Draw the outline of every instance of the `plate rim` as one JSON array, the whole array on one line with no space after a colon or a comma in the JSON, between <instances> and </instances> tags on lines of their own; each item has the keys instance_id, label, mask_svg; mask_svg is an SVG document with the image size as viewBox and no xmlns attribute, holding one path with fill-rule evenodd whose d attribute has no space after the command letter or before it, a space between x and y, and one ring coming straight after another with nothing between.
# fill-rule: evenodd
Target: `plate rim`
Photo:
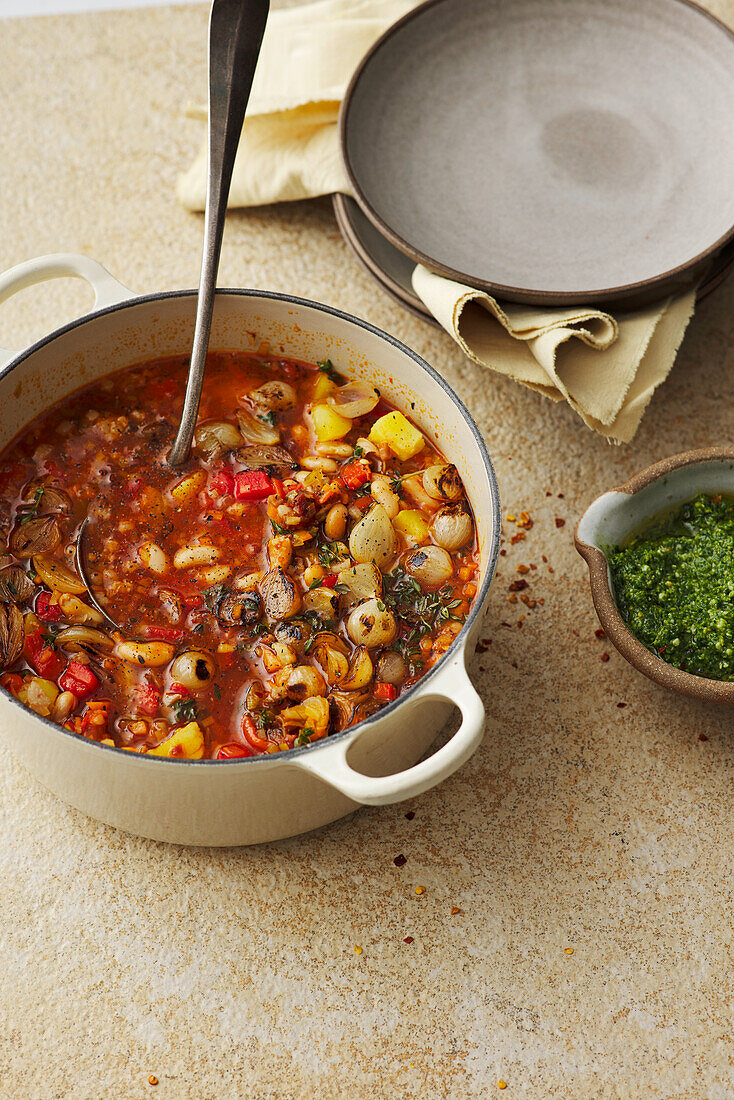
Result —
<instances>
[{"instance_id":1,"label":"plate rim","mask_svg":"<svg viewBox=\"0 0 734 1100\"><path fill-rule=\"evenodd\" d=\"M347 210L346 202L351 196L337 192L332 195L332 205L335 218L342 238L362 267L381 288L396 302L407 309L420 319L440 327L438 322L417 296L411 296L387 271L382 268L362 244L354 229Z\"/></svg>"},{"instance_id":2,"label":"plate rim","mask_svg":"<svg viewBox=\"0 0 734 1100\"><path fill-rule=\"evenodd\" d=\"M353 227L347 208L348 200L357 201L350 195L337 192L332 195L332 206L337 226L345 243L360 265L391 299L417 317L437 327L442 327L417 296L409 296L403 287L385 270L381 268L370 252L365 249ZM720 269L709 271L696 289L696 305L702 303L732 276L734 265L734 240L722 248L722 254L727 248L731 250L731 254ZM711 267L715 266L718 256L711 258Z\"/></svg>"},{"instance_id":3,"label":"plate rim","mask_svg":"<svg viewBox=\"0 0 734 1100\"><path fill-rule=\"evenodd\" d=\"M425 0L389 26L372 45L361 59L350 80L340 106L338 128L341 159L353 197L372 224L393 245L416 262L437 273L505 300L538 305L557 305L612 302L633 295L648 292L689 274L712 257L734 238L734 224L707 248L677 266L648 279L594 290L557 291L517 287L478 278L438 261L424 253L394 231L373 208L363 192L349 158L347 147L348 116L352 99L363 73L374 57L393 36L413 20L421 18L427 10L456 0ZM734 30L694 0L663 0L667 3L681 5L704 17L729 38L734 49Z\"/></svg>"}]
</instances>

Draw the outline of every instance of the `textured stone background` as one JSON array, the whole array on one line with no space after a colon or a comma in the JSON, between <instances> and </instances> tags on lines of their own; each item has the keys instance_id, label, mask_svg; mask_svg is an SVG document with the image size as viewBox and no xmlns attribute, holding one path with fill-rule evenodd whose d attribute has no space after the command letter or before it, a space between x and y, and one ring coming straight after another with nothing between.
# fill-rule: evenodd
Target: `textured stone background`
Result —
<instances>
[{"instance_id":1,"label":"textured stone background","mask_svg":"<svg viewBox=\"0 0 734 1100\"><path fill-rule=\"evenodd\" d=\"M655 398L634 445L615 449L589 433L571 413L465 362L446 336L401 311L364 275L339 238L327 201L231 215L222 258L221 284L281 289L335 303L394 332L441 369L476 414L496 462L505 511L529 510L536 525L502 562L485 625L490 644L474 665L491 718L483 748L459 774L410 805L366 810L317 834L260 849L216 851L178 849L120 835L57 803L3 752L0 780L0 1093L10 1098L254 1097L476 1097L494 1094L501 1077L510 1096L732 1098L732 715L669 695L634 673L614 651L604 664L582 563L571 547L573 522L592 497L662 455L730 438L734 279L699 308L670 380ZM200 129L180 116L184 101L204 96L206 9L195 7L0 23L0 266L61 249L89 253L138 292L196 285L202 223L176 206L172 186L201 139ZM0 309L0 345L19 346L81 311L88 299L81 284L64 281L26 292ZM540 561L550 559L532 575L532 593L545 599L517 629L520 607L507 604L507 584L518 562ZM734 24L734 2L711 5Z\"/></svg>"}]
</instances>

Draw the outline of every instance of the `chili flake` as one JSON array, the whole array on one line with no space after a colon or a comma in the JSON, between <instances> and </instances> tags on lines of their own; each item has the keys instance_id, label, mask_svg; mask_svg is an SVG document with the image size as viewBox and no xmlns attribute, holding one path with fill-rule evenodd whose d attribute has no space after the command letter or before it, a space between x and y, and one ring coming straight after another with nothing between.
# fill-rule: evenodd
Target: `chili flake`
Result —
<instances>
[{"instance_id":1,"label":"chili flake","mask_svg":"<svg viewBox=\"0 0 734 1100\"><path fill-rule=\"evenodd\" d=\"M363 951L362 947L358 945L355 945L354 949L354 953L358 955L362 955Z\"/></svg>"},{"instance_id":2,"label":"chili flake","mask_svg":"<svg viewBox=\"0 0 734 1100\"><path fill-rule=\"evenodd\" d=\"M402 853L395 857L393 861L396 867L403 867L407 862L407 857Z\"/></svg>"},{"instance_id":3,"label":"chili flake","mask_svg":"<svg viewBox=\"0 0 734 1100\"><path fill-rule=\"evenodd\" d=\"M459 907L455 906L451 908L451 914L452 916L457 915L461 913L461 909Z\"/></svg>"},{"instance_id":4,"label":"chili flake","mask_svg":"<svg viewBox=\"0 0 734 1100\"><path fill-rule=\"evenodd\" d=\"M603 652L601 655L601 661L603 662L607 662L610 660L610 656L608 652Z\"/></svg>"},{"instance_id":5,"label":"chili flake","mask_svg":"<svg viewBox=\"0 0 734 1100\"><path fill-rule=\"evenodd\" d=\"M565 519L559 517L555 517L555 524L556 528L560 528L564 527L566 522Z\"/></svg>"},{"instance_id":6,"label":"chili flake","mask_svg":"<svg viewBox=\"0 0 734 1100\"><path fill-rule=\"evenodd\" d=\"M570 947L568 947L564 949L564 953L567 955L572 955L574 952L574 948Z\"/></svg>"},{"instance_id":7,"label":"chili flake","mask_svg":"<svg viewBox=\"0 0 734 1100\"><path fill-rule=\"evenodd\" d=\"M408 820L413 820L415 816L415 811L410 811L406 812L404 816Z\"/></svg>"},{"instance_id":8,"label":"chili flake","mask_svg":"<svg viewBox=\"0 0 734 1100\"><path fill-rule=\"evenodd\" d=\"M414 942L414 938L412 936L408 936L404 938L403 942L407 944L410 944Z\"/></svg>"},{"instance_id":9,"label":"chili flake","mask_svg":"<svg viewBox=\"0 0 734 1100\"><path fill-rule=\"evenodd\" d=\"M416 886L415 891L416 895L421 895L426 892L425 887L421 886Z\"/></svg>"},{"instance_id":10,"label":"chili flake","mask_svg":"<svg viewBox=\"0 0 734 1100\"><path fill-rule=\"evenodd\" d=\"M158 1079L155 1075L151 1074L148 1078L148 1082L151 1086L155 1086L159 1083Z\"/></svg>"},{"instance_id":11,"label":"chili flake","mask_svg":"<svg viewBox=\"0 0 734 1100\"><path fill-rule=\"evenodd\" d=\"M504 1080L500 1079L498 1082L498 1088L502 1090L507 1088L507 1084Z\"/></svg>"}]
</instances>

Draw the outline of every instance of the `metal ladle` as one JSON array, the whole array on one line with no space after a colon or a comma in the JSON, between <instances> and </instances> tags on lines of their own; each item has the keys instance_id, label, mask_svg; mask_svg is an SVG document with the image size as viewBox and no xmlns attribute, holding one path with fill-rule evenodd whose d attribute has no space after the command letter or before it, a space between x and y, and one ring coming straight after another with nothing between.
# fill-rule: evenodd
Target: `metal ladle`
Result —
<instances>
[{"instance_id":1,"label":"metal ladle","mask_svg":"<svg viewBox=\"0 0 734 1100\"><path fill-rule=\"evenodd\" d=\"M208 176L204 222L204 239L194 334L185 396L178 430L168 456L168 464L174 469L184 464L189 457L196 424L204 377L227 204L235 158L269 11L269 0L212 0L209 27ZM90 601L112 626L119 628L95 599L89 580L87 545L88 519L84 519L78 533L76 549L76 568L88 591Z\"/></svg>"},{"instance_id":2,"label":"metal ladle","mask_svg":"<svg viewBox=\"0 0 734 1100\"><path fill-rule=\"evenodd\" d=\"M174 468L181 466L189 457L202 391L227 203L234 162L269 10L269 0L213 0L210 18L209 53L208 170L203 251L194 335L185 397L178 431L168 456L168 464Z\"/></svg>"}]
</instances>

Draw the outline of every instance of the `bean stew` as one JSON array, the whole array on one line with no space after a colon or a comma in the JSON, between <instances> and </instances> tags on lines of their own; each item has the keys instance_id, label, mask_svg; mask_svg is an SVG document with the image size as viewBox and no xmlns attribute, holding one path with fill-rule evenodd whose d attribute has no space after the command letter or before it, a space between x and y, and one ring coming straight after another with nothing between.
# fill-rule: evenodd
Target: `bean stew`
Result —
<instances>
[{"instance_id":1,"label":"bean stew","mask_svg":"<svg viewBox=\"0 0 734 1100\"><path fill-rule=\"evenodd\" d=\"M33 711L82 736L131 751L167 757L229 759L281 751L318 741L363 719L400 696L442 656L457 635L476 595L478 564L474 519L459 475L411 420L386 402L375 387L343 377L328 360L314 365L260 349L210 353L193 454L184 470L172 471L165 460L177 427L188 364L184 356L148 362L108 376L63 400L28 425L0 455L0 684ZM90 587L118 630L93 606L75 567L76 534L87 518Z\"/></svg>"}]
</instances>

